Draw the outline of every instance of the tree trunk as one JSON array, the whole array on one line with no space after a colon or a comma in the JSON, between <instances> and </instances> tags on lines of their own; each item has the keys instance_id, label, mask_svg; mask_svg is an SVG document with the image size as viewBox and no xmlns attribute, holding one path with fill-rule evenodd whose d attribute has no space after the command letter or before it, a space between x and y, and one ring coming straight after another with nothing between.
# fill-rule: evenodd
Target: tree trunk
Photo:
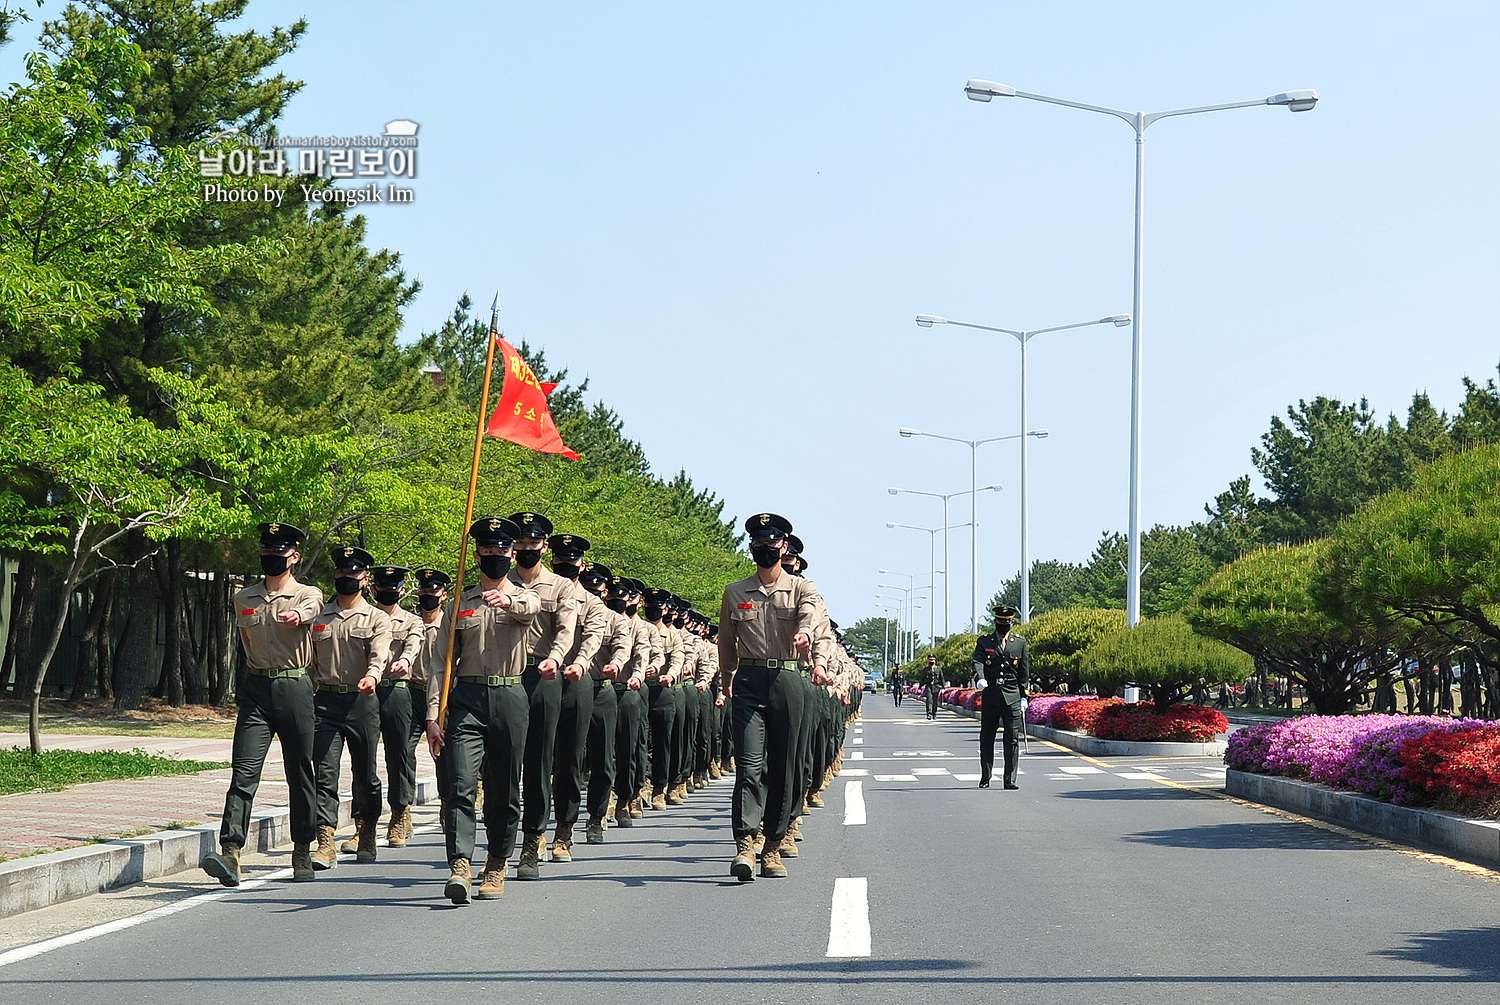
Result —
<instances>
[{"instance_id":1,"label":"tree trunk","mask_svg":"<svg viewBox=\"0 0 1500 1005\"><path fill-rule=\"evenodd\" d=\"M105 594L105 606L97 641L96 671L98 696L103 699L112 698L113 662L113 620L118 588L118 581L111 569L111 587Z\"/></svg>"},{"instance_id":2,"label":"tree trunk","mask_svg":"<svg viewBox=\"0 0 1500 1005\"><path fill-rule=\"evenodd\" d=\"M152 555L153 547L142 530L129 532L126 539L127 560L134 563L129 576L128 614L117 654L114 708L118 710L131 710L140 708L146 693L146 684L152 669L159 609Z\"/></svg>"},{"instance_id":3,"label":"tree trunk","mask_svg":"<svg viewBox=\"0 0 1500 1005\"><path fill-rule=\"evenodd\" d=\"M101 574L96 581L84 629L77 645L76 669L71 699L76 702L86 697L89 684L96 678L95 662L100 651L99 638L101 632L107 633L108 627L104 623L104 617L110 607L116 573L112 568Z\"/></svg>"},{"instance_id":4,"label":"tree trunk","mask_svg":"<svg viewBox=\"0 0 1500 1005\"><path fill-rule=\"evenodd\" d=\"M39 571L37 557L32 553L23 553L18 564L12 608L12 619L3 663L0 667L0 685L9 679L14 671L13 693L19 698L29 693L35 670L33 655L33 634L37 604L36 594L39 584Z\"/></svg>"},{"instance_id":5,"label":"tree trunk","mask_svg":"<svg viewBox=\"0 0 1500 1005\"><path fill-rule=\"evenodd\" d=\"M212 599L205 613L206 632L212 641L211 654L213 681L211 701L214 706L221 706L226 702L234 675L235 646L231 641L230 605L232 600L227 553L221 552L219 565L215 572L214 588L210 595Z\"/></svg>"}]
</instances>

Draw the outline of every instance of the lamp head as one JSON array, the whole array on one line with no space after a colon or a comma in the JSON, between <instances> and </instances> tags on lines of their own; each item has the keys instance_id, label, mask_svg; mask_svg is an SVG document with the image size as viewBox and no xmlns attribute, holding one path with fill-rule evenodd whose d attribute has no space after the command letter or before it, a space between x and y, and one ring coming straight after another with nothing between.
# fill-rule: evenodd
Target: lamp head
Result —
<instances>
[{"instance_id":1,"label":"lamp head","mask_svg":"<svg viewBox=\"0 0 1500 1005\"><path fill-rule=\"evenodd\" d=\"M1049 429L1039 429L1037 430L1030 431L1028 435L1040 439L1047 438L1050 434Z\"/></svg>"},{"instance_id":2,"label":"lamp head","mask_svg":"<svg viewBox=\"0 0 1500 1005\"><path fill-rule=\"evenodd\" d=\"M1318 98L1316 91L1309 89L1285 92L1266 98L1266 104L1287 106L1291 112L1300 112L1310 110L1316 105Z\"/></svg>"},{"instance_id":3,"label":"lamp head","mask_svg":"<svg viewBox=\"0 0 1500 1005\"><path fill-rule=\"evenodd\" d=\"M923 314L917 316L916 322L919 326L929 328L936 324L946 324L947 320L939 316Z\"/></svg>"},{"instance_id":4,"label":"lamp head","mask_svg":"<svg viewBox=\"0 0 1500 1005\"><path fill-rule=\"evenodd\" d=\"M910 428L902 428L897 432L904 438L910 438L916 435L921 435L921 431Z\"/></svg>"},{"instance_id":5,"label":"lamp head","mask_svg":"<svg viewBox=\"0 0 1500 1005\"><path fill-rule=\"evenodd\" d=\"M964 90L970 100L988 102L995 96L1015 96L1017 92L1012 86L991 81L972 79L966 83Z\"/></svg>"},{"instance_id":6,"label":"lamp head","mask_svg":"<svg viewBox=\"0 0 1500 1005\"><path fill-rule=\"evenodd\" d=\"M887 528L896 528L897 524L894 522L887 522L886 524Z\"/></svg>"},{"instance_id":7,"label":"lamp head","mask_svg":"<svg viewBox=\"0 0 1500 1005\"><path fill-rule=\"evenodd\" d=\"M983 487L978 491L1000 491L1004 488L1003 484L995 484Z\"/></svg>"},{"instance_id":8,"label":"lamp head","mask_svg":"<svg viewBox=\"0 0 1500 1005\"><path fill-rule=\"evenodd\" d=\"M1104 318L1098 323L1111 323L1118 327L1129 326L1132 322L1132 316L1129 314L1122 314Z\"/></svg>"},{"instance_id":9,"label":"lamp head","mask_svg":"<svg viewBox=\"0 0 1500 1005\"><path fill-rule=\"evenodd\" d=\"M904 491L900 488L893 487L888 489L888 493L892 495L897 495Z\"/></svg>"}]
</instances>

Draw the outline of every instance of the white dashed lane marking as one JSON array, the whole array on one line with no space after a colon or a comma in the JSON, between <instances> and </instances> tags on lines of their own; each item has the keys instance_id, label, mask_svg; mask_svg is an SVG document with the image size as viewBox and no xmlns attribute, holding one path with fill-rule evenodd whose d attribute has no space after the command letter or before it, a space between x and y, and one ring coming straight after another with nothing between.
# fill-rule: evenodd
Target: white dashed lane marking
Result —
<instances>
[{"instance_id":1,"label":"white dashed lane marking","mask_svg":"<svg viewBox=\"0 0 1500 1005\"><path fill-rule=\"evenodd\" d=\"M832 898L830 932L826 956L832 958L870 957L871 953L871 934L868 909L868 885L866 877L836 879Z\"/></svg>"},{"instance_id":2,"label":"white dashed lane marking","mask_svg":"<svg viewBox=\"0 0 1500 1005\"><path fill-rule=\"evenodd\" d=\"M846 781L845 790L845 816L843 821L845 825L866 825L866 810L861 781L855 780Z\"/></svg>"}]
</instances>

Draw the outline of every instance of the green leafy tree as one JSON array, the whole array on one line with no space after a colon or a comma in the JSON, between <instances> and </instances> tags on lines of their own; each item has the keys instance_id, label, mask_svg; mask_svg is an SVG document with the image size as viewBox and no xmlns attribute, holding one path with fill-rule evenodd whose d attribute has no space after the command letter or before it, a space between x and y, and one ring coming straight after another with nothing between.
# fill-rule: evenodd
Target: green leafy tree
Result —
<instances>
[{"instance_id":1,"label":"green leafy tree","mask_svg":"<svg viewBox=\"0 0 1500 1005\"><path fill-rule=\"evenodd\" d=\"M1325 567L1330 543L1325 539L1302 545L1265 548L1252 552L1223 567L1202 586L1182 614L1195 631L1237 647L1268 668L1305 688L1314 707L1321 714L1341 714L1350 711L1371 683L1400 663L1395 650L1405 633L1394 623L1353 622L1332 617L1314 601L1312 583Z\"/></svg>"},{"instance_id":2,"label":"green leafy tree","mask_svg":"<svg viewBox=\"0 0 1500 1005\"><path fill-rule=\"evenodd\" d=\"M861 663L869 668L886 667L895 663L895 655L898 651L899 624L894 620L881 616L864 617L844 630L844 641ZM916 642L915 633L908 633L907 642Z\"/></svg>"},{"instance_id":3,"label":"green leafy tree","mask_svg":"<svg viewBox=\"0 0 1500 1005\"><path fill-rule=\"evenodd\" d=\"M1500 443L1500 388L1494 378L1489 378L1483 386L1465 376L1463 382L1466 392L1464 401L1452 424L1451 434L1456 447L1469 447L1485 443Z\"/></svg>"},{"instance_id":4,"label":"green leafy tree","mask_svg":"<svg viewBox=\"0 0 1500 1005\"><path fill-rule=\"evenodd\" d=\"M1067 607L1055 609L1039 615L1026 624L1017 626L1015 630L1026 639L1031 662L1032 680L1045 691L1056 691L1064 683L1072 693L1077 693L1082 682L1083 653L1098 639L1123 629L1126 623L1125 611L1113 608Z\"/></svg>"},{"instance_id":5,"label":"green leafy tree","mask_svg":"<svg viewBox=\"0 0 1500 1005\"><path fill-rule=\"evenodd\" d=\"M1125 685L1136 685L1148 691L1158 713L1163 713L1189 693L1199 680L1207 684L1243 680L1254 670L1252 658L1241 650L1195 633L1179 615L1142 619L1137 626L1105 635L1089 646L1083 656L1083 677L1106 695Z\"/></svg>"},{"instance_id":6,"label":"green leafy tree","mask_svg":"<svg viewBox=\"0 0 1500 1005\"><path fill-rule=\"evenodd\" d=\"M978 635L973 633L962 633L945 638L938 645L917 652L909 665L916 676L910 680L916 681L925 668L927 655L934 655L943 672L944 679L959 685L967 685L974 680L973 655Z\"/></svg>"},{"instance_id":7,"label":"green leafy tree","mask_svg":"<svg viewBox=\"0 0 1500 1005\"><path fill-rule=\"evenodd\" d=\"M1030 585L1031 613L1033 618L1045 612L1075 604L1085 590L1086 566L1054 560L1033 562ZM991 608L996 602L1018 607L1020 603L1020 573L1003 582L1000 592L991 599Z\"/></svg>"}]
</instances>

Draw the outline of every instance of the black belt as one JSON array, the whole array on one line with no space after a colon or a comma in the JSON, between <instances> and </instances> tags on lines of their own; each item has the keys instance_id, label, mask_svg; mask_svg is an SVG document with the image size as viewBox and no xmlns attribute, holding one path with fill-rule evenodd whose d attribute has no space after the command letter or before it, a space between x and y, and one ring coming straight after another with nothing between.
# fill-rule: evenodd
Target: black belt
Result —
<instances>
[{"instance_id":1,"label":"black belt","mask_svg":"<svg viewBox=\"0 0 1500 1005\"><path fill-rule=\"evenodd\" d=\"M252 675L273 679L279 679L296 678L304 676L307 672L307 668L268 669L250 668L248 672Z\"/></svg>"},{"instance_id":2,"label":"black belt","mask_svg":"<svg viewBox=\"0 0 1500 1005\"><path fill-rule=\"evenodd\" d=\"M770 669L785 670L800 669L797 660L777 659L740 659L738 665Z\"/></svg>"},{"instance_id":3,"label":"black belt","mask_svg":"<svg viewBox=\"0 0 1500 1005\"><path fill-rule=\"evenodd\" d=\"M458 676L459 682L480 684L493 687L513 686L522 682L522 676L498 676L494 675L484 676L474 675L476 676Z\"/></svg>"}]
</instances>

